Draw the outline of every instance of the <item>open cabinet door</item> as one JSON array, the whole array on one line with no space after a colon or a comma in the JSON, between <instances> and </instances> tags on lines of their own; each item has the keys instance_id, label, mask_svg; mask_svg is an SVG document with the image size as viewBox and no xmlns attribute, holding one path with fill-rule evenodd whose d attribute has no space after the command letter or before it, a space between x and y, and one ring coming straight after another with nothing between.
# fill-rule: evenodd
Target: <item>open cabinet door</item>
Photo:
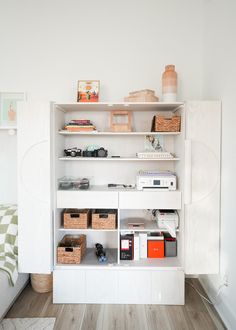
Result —
<instances>
[{"instance_id":1,"label":"open cabinet door","mask_svg":"<svg viewBox=\"0 0 236 330\"><path fill-rule=\"evenodd\" d=\"M23 102L20 107L17 115L18 125L18 134L17 138L18 148L18 202L19 232L18 237L19 243L19 271L27 273L50 273L52 266L52 220L51 197L51 168L50 124L51 120L50 111L50 103Z\"/></svg>"},{"instance_id":2,"label":"open cabinet door","mask_svg":"<svg viewBox=\"0 0 236 330\"><path fill-rule=\"evenodd\" d=\"M221 137L221 103L217 101L204 101L200 102L186 102L186 129L185 152L185 274L209 274L218 273L219 269L219 239L220 217L220 191Z\"/></svg>"}]
</instances>

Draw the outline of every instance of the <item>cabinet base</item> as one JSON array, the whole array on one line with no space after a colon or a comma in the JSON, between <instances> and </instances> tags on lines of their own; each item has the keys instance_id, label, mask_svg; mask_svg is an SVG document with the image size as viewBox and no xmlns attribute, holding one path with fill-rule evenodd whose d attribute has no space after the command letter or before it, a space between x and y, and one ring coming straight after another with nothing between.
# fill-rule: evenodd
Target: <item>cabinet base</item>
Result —
<instances>
[{"instance_id":1,"label":"cabinet base","mask_svg":"<svg viewBox=\"0 0 236 330\"><path fill-rule=\"evenodd\" d=\"M103 269L102 271L97 269L82 269L80 270L55 270L53 273L53 303L80 303L87 304L91 303L106 304L147 304L184 305L184 271L180 270L158 270L112 269Z\"/></svg>"}]
</instances>

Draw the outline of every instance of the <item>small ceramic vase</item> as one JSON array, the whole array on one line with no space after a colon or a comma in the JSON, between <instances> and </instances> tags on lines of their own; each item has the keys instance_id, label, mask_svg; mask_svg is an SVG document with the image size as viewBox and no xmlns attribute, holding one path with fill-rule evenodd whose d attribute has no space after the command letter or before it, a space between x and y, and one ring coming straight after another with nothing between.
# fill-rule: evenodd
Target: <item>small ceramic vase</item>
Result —
<instances>
[{"instance_id":1,"label":"small ceramic vase","mask_svg":"<svg viewBox=\"0 0 236 330\"><path fill-rule=\"evenodd\" d=\"M163 101L166 102L175 102L177 97L177 74L175 70L175 66L173 65L167 65L166 67L165 65L165 70L162 76L162 89Z\"/></svg>"}]
</instances>

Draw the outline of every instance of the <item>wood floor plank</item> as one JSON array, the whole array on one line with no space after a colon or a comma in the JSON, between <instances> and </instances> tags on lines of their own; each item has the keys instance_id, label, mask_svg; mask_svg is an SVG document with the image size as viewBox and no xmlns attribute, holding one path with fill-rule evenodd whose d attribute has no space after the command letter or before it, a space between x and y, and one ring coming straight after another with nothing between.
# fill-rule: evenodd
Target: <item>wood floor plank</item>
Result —
<instances>
[{"instance_id":1,"label":"wood floor plank","mask_svg":"<svg viewBox=\"0 0 236 330\"><path fill-rule=\"evenodd\" d=\"M146 330L206 330L224 330L226 329L214 308L202 299L194 289L190 285L186 284L186 304L182 306L139 305L97 305L89 304L85 305L81 304L52 304L52 293L41 294L34 292L30 285L25 288L6 316L7 318L16 317L56 317L55 330L60 330L64 329L73 330ZM206 295L198 280L196 279L188 279L199 291Z\"/></svg>"},{"instance_id":2,"label":"wood floor plank","mask_svg":"<svg viewBox=\"0 0 236 330\"><path fill-rule=\"evenodd\" d=\"M66 330L64 329L73 330L80 330L82 326L85 311L86 305L80 304L66 304L68 305L63 305L62 309L58 312L54 329L57 330Z\"/></svg>"},{"instance_id":3,"label":"wood floor plank","mask_svg":"<svg viewBox=\"0 0 236 330\"><path fill-rule=\"evenodd\" d=\"M124 305L105 305L104 307L103 326L103 330L121 330L125 329L125 309Z\"/></svg>"},{"instance_id":4,"label":"wood floor plank","mask_svg":"<svg viewBox=\"0 0 236 330\"><path fill-rule=\"evenodd\" d=\"M103 330L103 321L104 305L91 304L87 304L85 308L82 324L80 329L83 330Z\"/></svg>"}]
</instances>

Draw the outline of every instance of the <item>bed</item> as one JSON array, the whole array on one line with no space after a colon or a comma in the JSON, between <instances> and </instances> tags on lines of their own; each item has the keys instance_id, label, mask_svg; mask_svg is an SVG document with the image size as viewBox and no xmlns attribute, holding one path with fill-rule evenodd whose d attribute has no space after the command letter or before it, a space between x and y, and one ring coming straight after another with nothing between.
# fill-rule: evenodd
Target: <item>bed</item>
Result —
<instances>
[{"instance_id":1,"label":"bed","mask_svg":"<svg viewBox=\"0 0 236 330\"><path fill-rule=\"evenodd\" d=\"M18 226L17 205L0 205L0 319L4 316L22 290L26 284L28 280L28 274L18 274L17 268L18 250L17 238Z\"/></svg>"}]
</instances>

